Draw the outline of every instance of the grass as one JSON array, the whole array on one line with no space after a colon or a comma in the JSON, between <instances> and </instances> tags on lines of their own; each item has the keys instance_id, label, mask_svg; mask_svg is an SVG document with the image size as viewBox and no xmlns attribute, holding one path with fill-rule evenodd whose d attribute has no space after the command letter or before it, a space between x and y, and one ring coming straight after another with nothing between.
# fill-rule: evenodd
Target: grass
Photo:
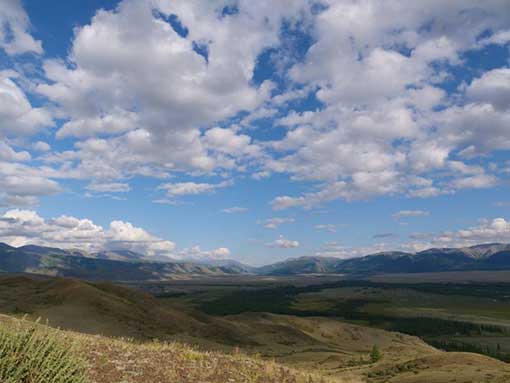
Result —
<instances>
[{"instance_id":1,"label":"grass","mask_svg":"<svg viewBox=\"0 0 510 383\"><path fill-rule=\"evenodd\" d=\"M84 362L75 355L72 345L61 339L57 339L54 331L42 331L39 326L33 324L29 326L17 325L13 327L0 326L0 381L4 383L86 383Z\"/></svg>"},{"instance_id":2,"label":"grass","mask_svg":"<svg viewBox=\"0 0 510 383\"><path fill-rule=\"evenodd\" d=\"M245 355L237 349L230 353L197 350L191 346L177 342L140 342L130 339L110 338L54 329L38 324L1 315L0 320L0 382L5 383L163 383L291 383L343 383L356 381L324 377L310 372L293 369L271 361Z\"/></svg>"}]
</instances>

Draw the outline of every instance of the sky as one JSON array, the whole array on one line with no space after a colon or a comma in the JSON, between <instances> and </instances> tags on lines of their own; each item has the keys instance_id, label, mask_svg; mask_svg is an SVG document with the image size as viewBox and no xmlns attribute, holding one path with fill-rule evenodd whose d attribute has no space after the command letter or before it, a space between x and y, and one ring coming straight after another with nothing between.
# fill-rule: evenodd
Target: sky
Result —
<instances>
[{"instance_id":1,"label":"sky","mask_svg":"<svg viewBox=\"0 0 510 383\"><path fill-rule=\"evenodd\" d=\"M132 0L0 0L0 240L15 246L35 244L90 251L128 249L148 255L195 260L231 258L255 266L301 256L353 257L389 250L419 251L431 247L453 247L492 242L510 242L510 8L506 0L397 1L341 0L222 1Z\"/></svg>"}]
</instances>

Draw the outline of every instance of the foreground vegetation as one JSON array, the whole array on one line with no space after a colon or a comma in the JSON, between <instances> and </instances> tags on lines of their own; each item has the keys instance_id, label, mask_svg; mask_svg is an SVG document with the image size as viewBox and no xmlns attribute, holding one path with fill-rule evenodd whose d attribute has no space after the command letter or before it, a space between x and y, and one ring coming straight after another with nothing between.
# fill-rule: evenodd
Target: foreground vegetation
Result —
<instances>
[{"instance_id":1,"label":"foreground vegetation","mask_svg":"<svg viewBox=\"0 0 510 383\"><path fill-rule=\"evenodd\" d=\"M24 326L19 322L10 326L0 325L0 382L5 383L85 383L85 363L75 355L68 339L57 339L54 331L45 330L40 326L34 325Z\"/></svg>"}]
</instances>

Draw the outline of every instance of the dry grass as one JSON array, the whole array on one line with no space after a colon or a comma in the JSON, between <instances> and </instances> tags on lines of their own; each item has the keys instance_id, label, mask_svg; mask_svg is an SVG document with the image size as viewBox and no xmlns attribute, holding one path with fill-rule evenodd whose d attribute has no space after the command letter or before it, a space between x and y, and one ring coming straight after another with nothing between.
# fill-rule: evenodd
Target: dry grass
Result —
<instances>
[{"instance_id":1,"label":"dry grass","mask_svg":"<svg viewBox=\"0 0 510 383\"><path fill-rule=\"evenodd\" d=\"M83 360L76 356L69 342L61 336L56 336L55 331L51 331L36 324L28 324L21 322L14 323L10 326L0 325L0 382L7 383L85 383L85 365Z\"/></svg>"},{"instance_id":2,"label":"dry grass","mask_svg":"<svg viewBox=\"0 0 510 383\"><path fill-rule=\"evenodd\" d=\"M348 382L288 368L274 362L247 356L237 351L230 354L199 351L187 345L175 342L166 343L160 342L140 343L127 339L120 339L88 335L67 331L58 330L5 316L0 317L0 329L11 334L25 334L28 330L36 337L43 339L51 339L52 344L63 345L64 350L73 347L86 362L87 383L177 383L335 383ZM66 383L83 382L80 380L21 380L17 381L0 379L3 382Z\"/></svg>"}]
</instances>

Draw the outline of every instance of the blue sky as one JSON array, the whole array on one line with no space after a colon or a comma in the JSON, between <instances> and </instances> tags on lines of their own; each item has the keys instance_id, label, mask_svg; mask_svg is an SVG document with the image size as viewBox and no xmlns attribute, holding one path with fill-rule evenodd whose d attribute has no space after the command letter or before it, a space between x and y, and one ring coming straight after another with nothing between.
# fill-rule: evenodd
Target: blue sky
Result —
<instances>
[{"instance_id":1,"label":"blue sky","mask_svg":"<svg viewBox=\"0 0 510 383\"><path fill-rule=\"evenodd\" d=\"M148 254L183 259L232 258L255 265L306 255L349 257L387 250L417 251L432 246L464 246L483 242L510 241L510 80L509 57L510 23L506 1L392 2L386 6L370 1L231 1L193 2L163 0L145 1L62 1L9 0L0 4L0 217L0 240L15 245L32 243L89 250L126 248Z\"/></svg>"}]
</instances>

